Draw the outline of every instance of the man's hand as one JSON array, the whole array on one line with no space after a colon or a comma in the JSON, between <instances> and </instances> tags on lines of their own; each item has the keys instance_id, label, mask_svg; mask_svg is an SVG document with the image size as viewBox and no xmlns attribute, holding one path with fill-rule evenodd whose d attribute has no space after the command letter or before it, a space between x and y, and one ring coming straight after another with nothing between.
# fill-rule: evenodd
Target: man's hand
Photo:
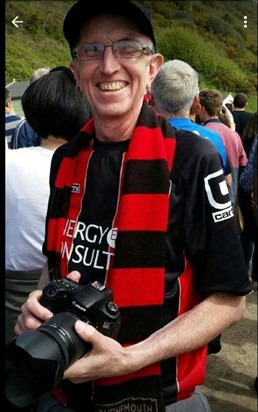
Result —
<instances>
[{"instance_id":1,"label":"man's hand","mask_svg":"<svg viewBox=\"0 0 258 412\"><path fill-rule=\"evenodd\" d=\"M26 302L22 305L21 309L21 313L18 318L14 330L14 332L18 335L25 331L38 328L41 324L49 319L53 316L53 313L38 302L42 294L42 290L37 290L30 293L30 294ZM73 271L66 277L76 282L78 282L80 278L80 273L77 271Z\"/></svg>"},{"instance_id":2,"label":"man's hand","mask_svg":"<svg viewBox=\"0 0 258 412\"><path fill-rule=\"evenodd\" d=\"M78 320L75 324L75 329L81 339L92 344L92 349L85 354L85 355L70 366L65 372L64 379L68 379L74 383L79 383L93 380L105 377L111 377L124 375L130 373L129 364L129 353L128 348L123 348L118 342L111 338L105 336L99 332L92 326Z\"/></svg>"},{"instance_id":3,"label":"man's hand","mask_svg":"<svg viewBox=\"0 0 258 412\"><path fill-rule=\"evenodd\" d=\"M34 329L38 328L44 321L46 321L53 316L53 313L40 304L39 300L42 294L42 290L37 290L30 293L30 294L26 302L22 305L21 309L21 313L18 318L14 330L14 332L18 335L27 330Z\"/></svg>"}]
</instances>

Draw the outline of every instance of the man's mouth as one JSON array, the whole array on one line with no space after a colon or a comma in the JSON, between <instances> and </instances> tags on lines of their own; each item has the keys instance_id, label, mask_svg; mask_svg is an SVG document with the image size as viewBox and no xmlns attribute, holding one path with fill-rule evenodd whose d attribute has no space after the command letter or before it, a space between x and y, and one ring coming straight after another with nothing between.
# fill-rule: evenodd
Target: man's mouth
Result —
<instances>
[{"instance_id":1,"label":"man's mouth","mask_svg":"<svg viewBox=\"0 0 258 412\"><path fill-rule=\"evenodd\" d=\"M126 88L127 83L123 81L118 81L120 82L108 82L98 83L97 87L102 91L113 91L122 90L125 86Z\"/></svg>"}]
</instances>

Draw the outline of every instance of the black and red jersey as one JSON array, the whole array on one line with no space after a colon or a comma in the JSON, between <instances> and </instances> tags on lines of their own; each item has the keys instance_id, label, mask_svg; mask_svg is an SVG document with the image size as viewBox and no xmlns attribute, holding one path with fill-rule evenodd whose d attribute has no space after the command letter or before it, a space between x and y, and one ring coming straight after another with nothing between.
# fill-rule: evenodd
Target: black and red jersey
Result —
<instances>
[{"instance_id":1,"label":"black and red jersey","mask_svg":"<svg viewBox=\"0 0 258 412\"><path fill-rule=\"evenodd\" d=\"M166 265L164 301L161 325L166 324L191 308L211 293L222 292L238 295L245 295L252 291L240 243L236 230L232 207L218 154L210 142L186 131L177 131L175 156L171 176L169 215L166 248ZM112 259L110 248L114 251L117 231L120 227L112 227L116 210L119 186L119 178L124 154L127 150L130 141L109 144L96 141L87 172L87 190L83 198L82 209L77 222L67 222L66 228L68 235L71 226L71 233L75 227L72 249L61 251L69 259L69 271L78 270L82 275L82 284L94 280L103 281ZM203 383L206 359L206 347L161 363L165 403L169 404L192 393L195 386ZM58 168L68 146L74 142L69 143L57 149L53 157L50 179L51 193ZM137 330L137 319L132 317L135 330ZM75 181L71 190L77 190ZM49 208L51 208L51 194L50 196Z\"/></svg>"}]
</instances>

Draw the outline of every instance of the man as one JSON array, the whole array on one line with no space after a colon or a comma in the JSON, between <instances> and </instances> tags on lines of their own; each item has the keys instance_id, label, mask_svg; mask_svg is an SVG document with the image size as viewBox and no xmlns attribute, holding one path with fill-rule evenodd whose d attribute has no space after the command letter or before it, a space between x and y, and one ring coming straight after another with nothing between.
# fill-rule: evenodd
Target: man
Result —
<instances>
[{"instance_id":1,"label":"man","mask_svg":"<svg viewBox=\"0 0 258 412\"><path fill-rule=\"evenodd\" d=\"M73 59L71 66L78 85L90 103L93 117L83 128L74 141L56 151L52 160L50 205L47 218L47 227L44 250L48 258L48 265L43 269L40 287L47 283L53 271L85 284L94 280L104 283L113 291L114 302L119 306L122 318L121 327L117 340L104 336L93 327L81 321L75 322L75 329L80 338L92 345L92 349L65 371L61 392L69 409L79 411L124 409L182 411L209 410L202 397L194 393L195 387L203 382L205 373L206 344L223 330L238 321L243 315L246 294L252 291L231 213L231 207L218 155L211 143L185 131L175 140L174 130L143 101L145 93L163 63L163 57L156 52L156 43L150 18L141 7L128 0L111 0L105 3L96 0L90 9L84 1L76 2L67 13L64 23L64 34L69 44ZM32 293L23 307L15 329L17 335L27 329L34 329L51 317L52 313L38 302L42 292L38 290Z\"/></svg>"},{"instance_id":2,"label":"man","mask_svg":"<svg viewBox=\"0 0 258 412\"><path fill-rule=\"evenodd\" d=\"M228 186L231 186L231 169L224 144L219 134L202 126L197 124L190 120L190 113L191 107L196 107L199 101L198 92L199 94L198 79L198 74L190 65L180 60L174 60L164 63L158 74L152 84L152 89L153 97L157 110L166 117L169 123L176 129L181 129L190 131L212 142L219 154L224 173Z\"/></svg>"},{"instance_id":3,"label":"man","mask_svg":"<svg viewBox=\"0 0 258 412\"><path fill-rule=\"evenodd\" d=\"M248 96L244 93L240 92L235 95L233 102L233 109L232 114L234 119L235 125L235 129L236 131L240 136L242 139L243 132L246 125L252 114L252 113L246 111L246 108L248 104Z\"/></svg>"},{"instance_id":4,"label":"man","mask_svg":"<svg viewBox=\"0 0 258 412\"><path fill-rule=\"evenodd\" d=\"M234 212L236 209L238 198L238 186L239 168L246 166L247 162L247 157L242 144L239 134L224 124L219 119L219 115L222 110L223 100L219 91L212 89L204 89L199 94L201 109L199 116L205 127L217 131L220 135L224 143L229 159L231 165L232 183L228 190L233 207Z\"/></svg>"}]
</instances>

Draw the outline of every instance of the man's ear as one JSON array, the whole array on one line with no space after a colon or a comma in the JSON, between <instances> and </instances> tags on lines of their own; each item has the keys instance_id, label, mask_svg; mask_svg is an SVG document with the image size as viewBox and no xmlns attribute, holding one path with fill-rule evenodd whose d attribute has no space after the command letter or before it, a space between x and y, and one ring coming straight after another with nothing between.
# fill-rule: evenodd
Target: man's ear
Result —
<instances>
[{"instance_id":1,"label":"man's ear","mask_svg":"<svg viewBox=\"0 0 258 412\"><path fill-rule=\"evenodd\" d=\"M70 64L70 68L74 76L77 86L79 86L79 82L80 78L79 71L76 63L73 59Z\"/></svg>"},{"instance_id":2,"label":"man's ear","mask_svg":"<svg viewBox=\"0 0 258 412\"><path fill-rule=\"evenodd\" d=\"M199 104L199 100L198 95L195 95L193 100L191 108L193 108Z\"/></svg>"},{"instance_id":3,"label":"man's ear","mask_svg":"<svg viewBox=\"0 0 258 412\"><path fill-rule=\"evenodd\" d=\"M151 84L154 79L158 73L161 67L164 62L164 58L161 54L157 53L155 53L152 57L150 62L149 71L149 84L147 84L147 87L151 88Z\"/></svg>"},{"instance_id":4,"label":"man's ear","mask_svg":"<svg viewBox=\"0 0 258 412\"><path fill-rule=\"evenodd\" d=\"M6 112L10 113L14 112L13 107L12 101L11 99L7 101L5 105L5 108Z\"/></svg>"},{"instance_id":5,"label":"man's ear","mask_svg":"<svg viewBox=\"0 0 258 412\"><path fill-rule=\"evenodd\" d=\"M194 114L199 115L201 111L201 104L200 106L198 95L195 95L193 101L192 105L191 106L190 111L194 112Z\"/></svg>"}]
</instances>

